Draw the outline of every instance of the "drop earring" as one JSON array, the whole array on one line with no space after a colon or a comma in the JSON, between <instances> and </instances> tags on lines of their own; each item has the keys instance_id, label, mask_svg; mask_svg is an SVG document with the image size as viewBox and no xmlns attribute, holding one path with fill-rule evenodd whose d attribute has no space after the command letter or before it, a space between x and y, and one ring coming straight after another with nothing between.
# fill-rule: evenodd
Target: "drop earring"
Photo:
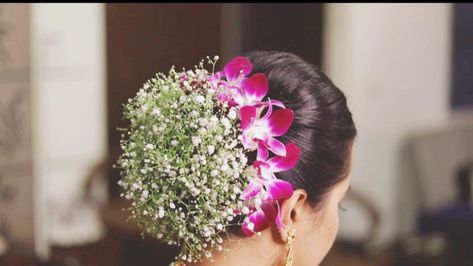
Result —
<instances>
[{"instance_id":1,"label":"drop earring","mask_svg":"<svg viewBox=\"0 0 473 266\"><path fill-rule=\"evenodd\" d=\"M293 253L293 241L295 237L295 228L291 228L288 232L288 244L289 248L285 263L285 266L292 266L294 258Z\"/></svg>"}]
</instances>

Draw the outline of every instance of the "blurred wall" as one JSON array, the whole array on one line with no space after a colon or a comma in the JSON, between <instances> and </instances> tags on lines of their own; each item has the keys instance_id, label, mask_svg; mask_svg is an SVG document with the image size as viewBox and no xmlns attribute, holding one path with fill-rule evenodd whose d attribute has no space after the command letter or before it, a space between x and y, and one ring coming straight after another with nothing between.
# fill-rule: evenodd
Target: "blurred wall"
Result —
<instances>
[{"instance_id":1,"label":"blurred wall","mask_svg":"<svg viewBox=\"0 0 473 266\"><path fill-rule=\"evenodd\" d=\"M104 4L33 4L31 8L32 31L31 36L33 95L34 166L35 183L37 251L42 258L47 256L51 241L63 244L72 243L76 238L81 240L94 229L93 218L87 219L89 213L81 213L80 199L84 190L84 180L92 167L105 156L107 140L106 135L105 47L104 24Z\"/></svg>"},{"instance_id":2,"label":"blurred wall","mask_svg":"<svg viewBox=\"0 0 473 266\"><path fill-rule=\"evenodd\" d=\"M324 47L323 68L336 84L345 92L359 132L355 145L355 150L352 175L352 186L363 193L380 208L382 216L382 223L378 242L383 244L395 239L397 235L402 229L398 222L403 210L398 207L399 195L399 155L402 142L408 134L443 124L449 117L449 91L450 73L452 8L451 4L327 4L324 34ZM349 211L343 214L342 221L341 236L349 237L365 226L363 216Z\"/></svg>"},{"instance_id":3,"label":"blurred wall","mask_svg":"<svg viewBox=\"0 0 473 266\"><path fill-rule=\"evenodd\" d=\"M11 248L33 251L33 190L31 132L31 106L30 53L29 49L30 37L30 7L26 4L0 4L0 234L11 241Z\"/></svg>"}]
</instances>

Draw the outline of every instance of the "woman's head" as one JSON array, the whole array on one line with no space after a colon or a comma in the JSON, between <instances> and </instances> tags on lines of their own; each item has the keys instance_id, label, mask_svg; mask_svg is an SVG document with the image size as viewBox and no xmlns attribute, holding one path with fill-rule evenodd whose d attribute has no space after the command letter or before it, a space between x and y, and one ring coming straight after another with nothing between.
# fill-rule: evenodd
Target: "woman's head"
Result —
<instances>
[{"instance_id":1,"label":"woman's head","mask_svg":"<svg viewBox=\"0 0 473 266\"><path fill-rule=\"evenodd\" d=\"M294 111L294 120L290 128L285 135L278 139L284 143L295 142L300 150L299 160L295 168L287 171L276 173L277 178L285 180L291 183L295 190L293 196L281 203L281 211L283 222L289 228L296 227L295 254L296 260L302 265L313 265L319 263L333 243L338 229L338 206L349 186L349 175L353 142L356 135L356 129L344 95L320 69L291 53L281 52L258 51L244 54L253 64L253 73L264 73L269 81L269 88L268 98L281 100L286 106ZM281 230L275 239L284 244L287 237L287 230ZM256 158L256 152L249 154L249 165Z\"/></svg>"}]
</instances>

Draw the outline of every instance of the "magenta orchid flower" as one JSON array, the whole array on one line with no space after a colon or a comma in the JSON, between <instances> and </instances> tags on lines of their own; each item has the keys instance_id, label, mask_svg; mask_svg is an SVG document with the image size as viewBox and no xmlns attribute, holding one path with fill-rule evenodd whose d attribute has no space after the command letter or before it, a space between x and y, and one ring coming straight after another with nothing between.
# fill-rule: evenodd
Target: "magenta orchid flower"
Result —
<instances>
[{"instance_id":1,"label":"magenta orchid flower","mask_svg":"<svg viewBox=\"0 0 473 266\"><path fill-rule=\"evenodd\" d=\"M274 222L278 228L283 226L281 219L279 201L291 197L293 193L293 187L289 182L275 178L275 173L291 169L296 165L300 152L295 143L285 144L275 138L284 135L290 127L294 118L294 114L292 110L286 108L282 102L278 100L270 99L263 101L269 90L269 84L265 74L257 73L247 77L253 71L253 65L247 57L236 57L226 64L223 70L216 73L210 77L212 84L218 88L216 96L219 102L227 103L230 107L234 106L238 107L242 131L242 143L245 149L257 150L257 157L255 162L250 166L256 170L255 176L249 183L242 193L240 198L246 202L246 211L242 212L248 215L241 226L243 231L248 237L269 227ZM273 112L273 105L282 108ZM269 151L273 152L275 156L269 159ZM266 113L262 116L264 109Z\"/></svg>"},{"instance_id":2,"label":"magenta orchid flower","mask_svg":"<svg viewBox=\"0 0 473 266\"><path fill-rule=\"evenodd\" d=\"M264 116L258 119L258 109L264 109L265 107L259 108L255 106L244 106L240 108L240 115L242 131L243 131L242 138L242 143L245 148L252 150L258 149L258 153L267 153L267 149L271 150L274 154L281 156L286 156L286 150L284 144L273 137L281 136L286 133L293 121L294 115L293 111L289 109L280 109L273 112L272 109L272 102L269 100L268 110Z\"/></svg>"},{"instance_id":3,"label":"magenta orchid flower","mask_svg":"<svg viewBox=\"0 0 473 266\"><path fill-rule=\"evenodd\" d=\"M254 162L252 166L257 170L257 177L251 180L248 186L241 195L241 199L254 202L250 207L253 212L246 218L242 226L243 233L248 236L265 229L274 221L278 228L283 227L280 214L279 201L291 197L293 192L292 185L286 181L275 178L274 173L292 169L296 164L300 154L298 147L294 143L286 144L286 156L275 156L269 159L262 157L262 161L258 160Z\"/></svg>"},{"instance_id":4,"label":"magenta orchid flower","mask_svg":"<svg viewBox=\"0 0 473 266\"><path fill-rule=\"evenodd\" d=\"M215 85L222 85L226 89L217 94L217 98L221 101L228 102L230 106L240 106L251 105L257 106L266 105L270 102L262 102L262 100L267 93L269 88L268 85L268 81L265 75L261 73L256 73L249 77L245 77L253 70L253 66L247 57L236 57L225 65L224 70L216 73L211 79ZM285 109L283 102L276 100L272 100L271 103ZM221 80L225 77L225 81Z\"/></svg>"}]
</instances>

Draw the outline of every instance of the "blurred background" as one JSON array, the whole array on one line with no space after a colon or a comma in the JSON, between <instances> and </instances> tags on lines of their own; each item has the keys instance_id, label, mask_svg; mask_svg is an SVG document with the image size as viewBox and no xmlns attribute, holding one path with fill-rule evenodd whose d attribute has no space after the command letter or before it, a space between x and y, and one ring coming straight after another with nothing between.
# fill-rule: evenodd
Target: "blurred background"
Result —
<instances>
[{"instance_id":1,"label":"blurred background","mask_svg":"<svg viewBox=\"0 0 473 266\"><path fill-rule=\"evenodd\" d=\"M473 4L233 4L0 4L0 265L79 266L168 265L177 251L148 237L142 238L134 224L126 221L125 203L119 198L119 173L111 167L120 152L118 127L128 126L121 116L122 106L154 73L167 71L171 66L191 68L205 56L221 55L220 65L242 52L253 50L278 50L294 52L322 69L346 95L358 130L352 172L352 191L343 205L349 211L341 212L341 227L336 243L324 262L323 266L380 265L473 266Z\"/></svg>"}]
</instances>

